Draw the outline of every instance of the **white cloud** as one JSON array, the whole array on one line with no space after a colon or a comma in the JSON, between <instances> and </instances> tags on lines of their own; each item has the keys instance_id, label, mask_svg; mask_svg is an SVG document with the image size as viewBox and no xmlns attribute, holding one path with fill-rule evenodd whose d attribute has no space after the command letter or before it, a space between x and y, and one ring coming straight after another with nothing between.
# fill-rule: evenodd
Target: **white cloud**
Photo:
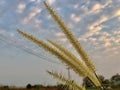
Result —
<instances>
[{"instance_id":1,"label":"white cloud","mask_svg":"<svg viewBox=\"0 0 120 90\"><path fill-rule=\"evenodd\" d=\"M10 35L12 37L16 36L14 35L16 34L11 32Z\"/></svg>"},{"instance_id":2,"label":"white cloud","mask_svg":"<svg viewBox=\"0 0 120 90\"><path fill-rule=\"evenodd\" d=\"M42 1L40 0L28 0L31 2L35 2L40 3Z\"/></svg>"},{"instance_id":3,"label":"white cloud","mask_svg":"<svg viewBox=\"0 0 120 90\"><path fill-rule=\"evenodd\" d=\"M50 5L54 3L56 1L54 0L47 0L47 1Z\"/></svg>"},{"instance_id":4,"label":"white cloud","mask_svg":"<svg viewBox=\"0 0 120 90\"><path fill-rule=\"evenodd\" d=\"M102 10L108 6L108 5L112 3L112 0L108 0L104 1L106 3L102 4L98 3L94 4L90 11L85 10L88 11L86 12L90 14L91 13L97 13L101 10Z\"/></svg>"},{"instance_id":5,"label":"white cloud","mask_svg":"<svg viewBox=\"0 0 120 90\"><path fill-rule=\"evenodd\" d=\"M41 23L41 20L35 19L34 20L35 24L34 25L35 27L39 27Z\"/></svg>"},{"instance_id":6,"label":"white cloud","mask_svg":"<svg viewBox=\"0 0 120 90\"><path fill-rule=\"evenodd\" d=\"M85 34L84 34L82 38L85 38L92 37L92 36L97 34L97 35L101 32L99 32L102 28L102 26L96 26L92 27L94 26L89 26L88 28L90 31Z\"/></svg>"},{"instance_id":7,"label":"white cloud","mask_svg":"<svg viewBox=\"0 0 120 90\"><path fill-rule=\"evenodd\" d=\"M65 36L63 32L58 32L54 34L56 35L54 36L60 37L64 37Z\"/></svg>"},{"instance_id":8,"label":"white cloud","mask_svg":"<svg viewBox=\"0 0 120 90\"><path fill-rule=\"evenodd\" d=\"M78 38L79 41L82 42L80 41L87 42L87 39L85 38Z\"/></svg>"},{"instance_id":9,"label":"white cloud","mask_svg":"<svg viewBox=\"0 0 120 90\"><path fill-rule=\"evenodd\" d=\"M120 33L119 31L115 31L111 32L111 34L107 32L102 32L99 34L100 36L96 38L99 38L95 41L99 42L99 44L101 47L102 50L104 47L105 51L104 50L105 54L107 52L111 52L109 51L114 52L116 52L113 54L117 54L118 53L117 49L120 48L119 45L120 47L120 37L119 33Z\"/></svg>"},{"instance_id":10,"label":"white cloud","mask_svg":"<svg viewBox=\"0 0 120 90\"><path fill-rule=\"evenodd\" d=\"M92 8L92 11L100 10L103 6L100 4L99 3L95 4Z\"/></svg>"},{"instance_id":11,"label":"white cloud","mask_svg":"<svg viewBox=\"0 0 120 90\"><path fill-rule=\"evenodd\" d=\"M72 7L76 9L79 7L79 4L76 4Z\"/></svg>"},{"instance_id":12,"label":"white cloud","mask_svg":"<svg viewBox=\"0 0 120 90\"><path fill-rule=\"evenodd\" d=\"M89 25L89 26L86 28L90 31L88 32L85 34L84 34L82 38L86 38L91 37L94 35L96 35L100 34L100 32L103 28L105 26L101 25L101 24L109 19L107 18L109 17L103 16L101 16L101 17Z\"/></svg>"},{"instance_id":13,"label":"white cloud","mask_svg":"<svg viewBox=\"0 0 120 90\"><path fill-rule=\"evenodd\" d=\"M115 35L120 35L120 30L116 31L114 30L112 33Z\"/></svg>"},{"instance_id":14,"label":"white cloud","mask_svg":"<svg viewBox=\"0 0 120 90\"><path fill-rule=\"evenodd\" d=\"M120 43L120 39L117 39L113 42L117 43Z\"/></svg>"},{"instance_id":15,"label":"white cloud","mask_svg":"<svg viewBox=\"0 0 120 90\"><path fill-rule=\"evenodd\" d=\"M72 18L70 19L76 23L78 23L80 21L80 17L75 15L76 14L71 14L70 18Z\"/></svg>"},{"instance_id":16,"label":"white cloud","mask_svg":"<svg viewBox=\"0 0 120 90\"><path fill-rule=\"evenodd\" d=\"M62 32L56 32L55 35L57 37L58 41L59 41L63 43L67 42L67 38L66 38L64 33Z\"/></svg>"},{"instance_id":17,"label":"white cloud","mask_svg":"<svg viewBox=\"0 0 120 90\"><path fill-rule=\"evenodd\" d=\"M19 13L23 13L23 12L26 7L25 3L19 3L17 9L18 14Z\"/></svg>"},{"instance_id":18,"label":"white cloud","mask_svg":"<svg viewBox=\"0 0 120 90\"><path fill-rule=\"evenodd\" d=\"M30 12L31 13L27 13L29 14L22 20L22 24L26 24L39 13L40 13L42 9L41 9L38 7L33 7Z\"/></svg>"},{"instance_id":19,"label":"white cloud","mask_svg":"<svg viewBox=\"0 0 120 90\"><path fill-rule=\"evenodd\" d=\"M117 39L115 37L109 34L109 35L108 37L106 33L106 35L101 33L101 35L98 39L98 41L103 42L108 42L106 43L111 42L113 42Z\"/></svg>"},{"instance_id":20,"label":"white cloud","mask_svg":"<svg viewBox=\"0 0 120 90\"><path fill-rule=\"evenodd\" d=\"M99 25L109 19L107 18L109 17L103 16L101 17L90 25L89 27L88 25L88 29L91 31L97 31L102 29L101 25L100 27Z\"/></svg>"},{"instance_id":21,"label":"white cloud","mask_svg":"<svg viewBox=\"0 0 120 90\"><path fill-rule=\"evenodd\" d=\"M111 45L111 43L109 42L105 42L104 46L106 47L110 47Z\"/></svg>"},{"instance_id":22,"label":"white cloud","mask_svg":"<svg viewBox=\"0 0 120 90\"><path fill-rule=\"evenodd\" d=\"M35 0L28 0L32 2L37 1Z\"/></svg>"},{"instance_id":23,"label":"white cloud","mask_svg":"<svg viewBox=\"0 0 120 90\"><path fill-rule=\"evenodd\" d=\"M59 38L58 40L65 43L67 40L67 38Z\"/></svg>"},{"instance_id":24,"label":"white cloud","mask_svg":"<svg viewBox=\"0 0 120 90\"><path fill-rule=\"evenodd\" d=\"M89 38L90 41L95 42L96 42L97 39L95 38Z\"/></svg>"},{"instance_id":25,"label":"white cloud","mask_svg":"<svg viewBox=\"0 0 120 90\"><path fill-rule=\"evenodd\" d=\"M106 0L106 4L104 5L108 5L114 1L112 0Z\"/></svg>"},{"instance_id":26,"label":"white cloud","mask_svg":"<svg viewBox=\"0 0 120 90\"><path fill-rule=\"evenodd\" d=\"M114 14L114 16L120 16L120 8L116 10Z\"/></svg>"},{"instance_id":27,"label":"white cloud","mask_svg":"<svg viewBox=\"0 0 120 90\"><path fill-rule=\"evenodd\" d=\"M100 34L107 37L112 35L111 34L107 32L103 32Z\"/></svg>"},{"instance_id":28,"label":"white cloud","mask_svg":"<svg viewBox=\"0 0 120 90\"><path fill-rule=\"evenodd\" d=\"M101 41L105 41L106 40L106 36L100 36L98 40Z\"/></svg>"},{"instance_id":29,"label":"white cloud","mask_svg":"<svg viewBox=\"0 0 120 90\"><path fill-rule=\"evenodd\" d=\"M115 36L114 43L115 43L119 45L120 43L120 31L113 31L114 38Z\"/></svg>"}]
</instances>

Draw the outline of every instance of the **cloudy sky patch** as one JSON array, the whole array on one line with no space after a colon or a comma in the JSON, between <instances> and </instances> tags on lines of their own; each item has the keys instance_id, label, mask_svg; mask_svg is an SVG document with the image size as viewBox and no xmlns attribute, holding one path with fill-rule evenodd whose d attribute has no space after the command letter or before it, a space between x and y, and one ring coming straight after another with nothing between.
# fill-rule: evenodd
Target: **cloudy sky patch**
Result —
<instances>
[{"instance_id":1,"label":"cloudy sky patch","mask_svg":"<svg viewBox=\"0 0 120 90\"><path fill-rule=\"evenodd\" d=\"M46 70L59 70L62 72L66 72L66 66L61 64L58 59L53 56L37 46L31 42L27 40L17 33L17 29L22 29L27 32L32 34L43 40L50 39L54 40L62 45L67 48L76 55L77 55L72 46L67 39L63 33L55 22L51 17L45 8L44 3L40 0L10 0L12 1L5 0L1 0L0 7L0 50L0 71L3 72L0 78L0 83L7 84L27 85L25 83L43 83L47 84L51 83L51 78L46 74ZM87 0L79 0L81 1L73 0L48 0L45 2L48 2L60 16L68 27L70 28L72 32L80 42L83 47L92 59L93 62L98 70L97 73L105 75L106 79L115 74L120 72L118 68L120 68L119 64L120 64L119 60L120 56L120 24L119 26L120 20L120 0L95 0L91 1ZM60 63L59 66L55 63ZM54 80L53 83L57 83ZM117 67L113 67L113 65L116 66ZM30 79L31 77L31 81L29 81ZM16 71L13 73L11 72ZM7 81L12 81L10 82Z\"/></svg>"}]
</instances>

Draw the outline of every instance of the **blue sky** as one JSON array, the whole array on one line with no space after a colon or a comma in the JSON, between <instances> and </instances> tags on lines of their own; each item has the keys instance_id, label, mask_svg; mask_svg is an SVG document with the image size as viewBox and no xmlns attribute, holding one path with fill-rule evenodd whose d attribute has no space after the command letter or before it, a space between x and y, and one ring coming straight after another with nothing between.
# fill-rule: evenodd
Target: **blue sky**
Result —
<instances>
[{"instance_id":1,"label":"blue sky","mask_svg":"<svg viewBox=\"0 0 120 90\"><path fill-rule=\"evenodd\" d=\"M36 45L27 40L17 33L16 29L22 29L27 32L32 34L43 40L45 40L48 38L53 40L59 43L68 49L72 52L77 55L73 48L65 36L58 27L53 20L45 8L43 4L42 0L1 0L0 7L0 71L1 75L0 76L0 84L17 85L21 86L22 85L26 85L27 83L36 84L40 83L41 84L51 84L52 79L52 84L56 82L46 72L46 70L53 70L58 71L67 75L66 66L59 61L59 60ZM88 53L97 69L97 73L103 75L107 78L109 78L113 75L120 72L119 68L120 68L120 30L120 0L46 0L55 10L60 16L78 39L87 53ZM78 77L73 73L71 73L72 77L74 78Z\"/></svg>"}]
</instances>

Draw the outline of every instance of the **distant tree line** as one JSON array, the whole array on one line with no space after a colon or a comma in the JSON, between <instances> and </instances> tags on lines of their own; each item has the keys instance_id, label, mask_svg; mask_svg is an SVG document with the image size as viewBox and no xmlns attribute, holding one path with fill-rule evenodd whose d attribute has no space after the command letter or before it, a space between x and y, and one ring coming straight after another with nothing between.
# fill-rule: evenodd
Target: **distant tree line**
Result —
<instances>
[{"instance_id":1,"label":"distant tree line","mask_svg":"<svg viewBox=\"0 0 120 90\"><path fill-rule=\"evenodd\" d=\"M120 89L120 75L117 73L118 74L114 75L109 79L105 79L105 77L101 75L98 76L100 80L100 81L104 86L105 87L110 87L115 88L119 87ZM93 87L94 87L90 80L88 78L84 78L83 80L83 84L86 88Z\"/></svg>"},{"instance_id":2,"label":"distant tree line","mask_svg":"<svg viewBox=\"0 0 120 90\"><path fill-rule=\"evenodd\" d=\"M114 75L109 79L107 79L102 75L98 75L99 78L101 83L103 84L105 88L120 88L120 76L118 73ZM61 84L54 86L49 86L39 85L35 85L27 84L26 87L27 89L36 88L34 89L47 88L58 88L58 90L68 90L69 87L66 85ZM83 85L87 88L92 88L93 87L94 89L94 86L88 78L84 78L83 81Z\"/></svg>"},{"instance_id":3,"label":"distant tree line","mask_svg":"<svg viewBox=\"0 0 120 90\"><path fill-rule=\"evenodd\" d=\"M35 89L39 90L37 89L44 90L44 89L47 90L68 90L69 87L66 85L60 84L52 86L45 86L40 84L36 85L27 84L26 87L26 89Z\"/></svg>"}]
</instances>

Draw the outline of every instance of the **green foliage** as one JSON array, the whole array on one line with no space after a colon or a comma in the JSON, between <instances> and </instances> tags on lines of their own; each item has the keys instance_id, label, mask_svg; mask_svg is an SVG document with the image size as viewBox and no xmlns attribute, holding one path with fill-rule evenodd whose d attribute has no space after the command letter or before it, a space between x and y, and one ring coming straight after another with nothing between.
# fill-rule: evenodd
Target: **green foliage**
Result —
<instances>
[{"instance_id":1,"label":"green foliage","mask_svg":"<svg viewBox=\"0 0 120 90\"><path fill-rule=\"evenodd\" d=\"M27 84L26 87L27 89L31 89L32 87L32 85L31 84Z\"/></svg>"}]
</instances>

